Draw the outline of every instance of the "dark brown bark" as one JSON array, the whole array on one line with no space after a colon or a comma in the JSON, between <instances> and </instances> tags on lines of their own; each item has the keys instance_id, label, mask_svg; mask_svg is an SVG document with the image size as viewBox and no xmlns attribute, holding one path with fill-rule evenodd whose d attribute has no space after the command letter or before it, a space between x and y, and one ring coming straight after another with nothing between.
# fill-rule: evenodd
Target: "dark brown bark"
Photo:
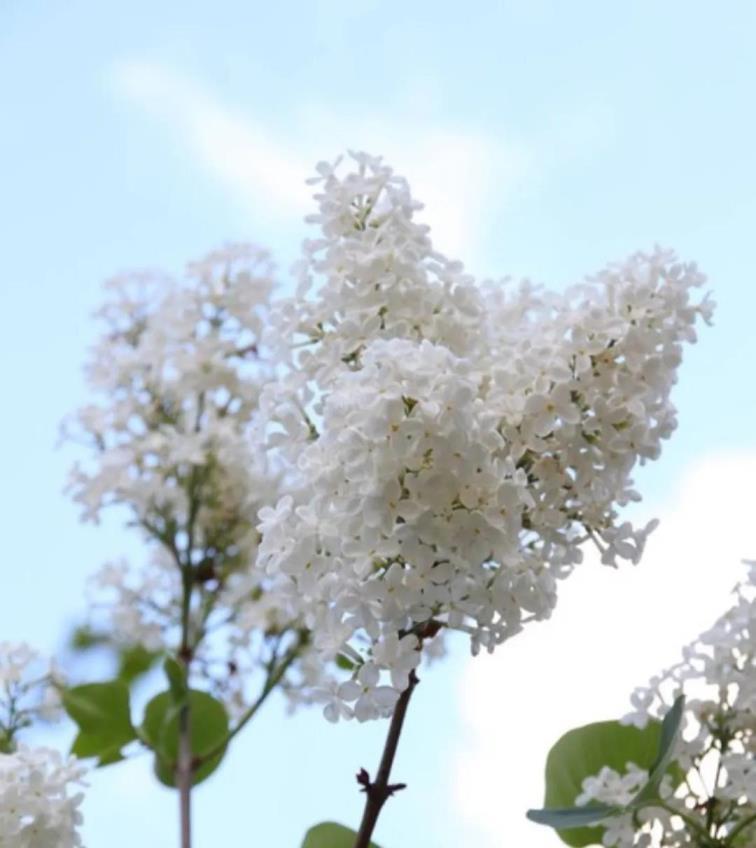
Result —
<instances>
[{"instance_id":1,"label":"dark brown bark","mask_svg":"<svg viewBox=\"0 0 756 848\"><path fill-rule=\"evenodd\" d=\"M357 774L357 781L361 784L366 795L366 802L360 827L354 848L369 848L371 838L381 811L386 801L396 792L405 788L405 784L390 784L390 776L410 699L419 679L412 670L407 689L399 696L390 724L381 760L375 781L370 781L368 773L363 769Z\"/></svg>"}]
</instances>

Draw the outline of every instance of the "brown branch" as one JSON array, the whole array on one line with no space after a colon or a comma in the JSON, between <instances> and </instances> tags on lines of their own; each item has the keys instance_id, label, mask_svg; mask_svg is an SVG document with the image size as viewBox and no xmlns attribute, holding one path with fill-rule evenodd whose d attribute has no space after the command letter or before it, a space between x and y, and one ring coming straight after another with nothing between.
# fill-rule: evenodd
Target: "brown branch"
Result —
<instances>
[{"instance_id":1,"label":"brown branch","mask_svg":"<svg viewBox=\"0 0 756 848\"><path fill-rule=\"evenodd\" d=\"M413 669L410 674L408 688L399 696L390 724L381 760L375 781L370 781L369 774L362 768L356 777L366 795L366 801L362 819L354 848L369 848L372 835L382 808L389 797L406 787L406 784L390 784L389 780L409 702L414 689L419 681Z\"/></svg>"}]
</instances>

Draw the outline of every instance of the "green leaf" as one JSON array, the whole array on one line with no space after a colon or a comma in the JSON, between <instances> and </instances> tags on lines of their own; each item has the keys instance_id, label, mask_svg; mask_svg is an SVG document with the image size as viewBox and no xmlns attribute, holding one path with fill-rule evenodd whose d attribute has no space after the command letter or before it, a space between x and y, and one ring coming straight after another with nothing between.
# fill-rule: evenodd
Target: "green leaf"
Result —
<instances>
[{"instance_id":1,"label":"green leaf","mask_svg":"<svg viewBox=\"0 0 756 848\"><path fill-rule=\"evenodd\" d=\"M190 730L191 750L193 758L203 758L217 750L219 752L203 763L194 771L192 783L196 785L209 776L219 765L225 753L229 727L228 716L224 705L208 693L198 690L188 690L188 704L190 712ZM164 785L172 787L176 785L175 774L179 745L179 716L183 705L175 701L171 691L166 691L153 698L146 707L142 730L143 737L156 754L155 771L158 778Z\"/></svg>"},{"instance_id":2,"label":"green leaf","mask_svg":"<svg viewBox=\"0 0 756 848\"><path fill-rule=\"evenodd\" d=\"M162 652L151 651L139 644L124 646L115 643L111 634L101 631L96 631L86 624L75 629L71 634L69 641L71 649L78 653L86 653L96 648L105 649L117 661L117 678L130 685L137 679L149 671L161 656Z\"/></svg>"},{"instance_id":3,"label":"green leaf","mask_svg":"<svg viewBox=\"0 0 756 848\"><path fill-rule=\"evenodd\" d=\"M562 736L552 748L547 758L546 775L545 811L532 811L528 815L531 820L537 820L530 814L572 808L578 795L582 793L582 782L587 777L596 775L605 765L621 773L626 771L627 763L632 762L642 769L650 770L656 759L662 731L661 722L651 721L643 730L621 724L617 721L606 721L591 724L572 730ZM579 826L558 830L558 834L565 843L576 848L601 843L602 828L586 827L587 821Z\"/></svg>"},{"instance_id":4,"label":"green leaf","mask_svg":"<svg viewBox=\"0 0 756 848\"><path fill-rule=\"evenodd\" d=\"M61 696L64 708L80 729L72 748L72 753L81 757L98 757L100 766L122 759L121 748L138 737L130 718L129 689L123 681L115 680L102 683L87 684L62 690Z\"/></svg>"},{"instance_id":5,"label":"green leaf","mask_svg":"<svg viewBox=\"0 0 756 848\"><path fill-rule=\"evenodd\" d=\"M333 822L325 822L312 827L306 834L301 848L353 848L357 834L355 831ZM376 844L371 842L369 848L380 848Z\"/></svg>"},{"instance_id":6,"label":"green leaf","mask_svg":"<svg viewBox=\"0 0 756 848\"><path fill-rule=\"evenodd\" d=\"M13 741L8 732L0 728L0 754L8 754L13 753L14 748Z\"/></svg>"},{"instance_id":7,"label":"green leaf","mask_svg":"<svg viewBox=\"0 0 756 848\"><path fill-rule=\"evenodd\" d=\"M103 634L95 631L87 625L81 625L73 630L69 638L70 647L77 652L85 652L107 643L109 639Z\"/></svg>"},{"instance_id":8,"label":"green leaf","mask_svg":"<svg viewBox=\"0 0 756 848\"><path fill-rule=\"evenodd\" d=\"M346 656L342 654L337 654L335 662L338 667L343 670L349 671L353 671L356 667L356 663L352 660Z\"/></svg>"},{"instance_id":9,"label":"green leaf","mask_svg":"<svg viewBox=\"0 0 756 848\"><path fill-rule=\"evenodd\" d=\"M169 689L173 698L176 703L183 703L186 697L188 690L185 670L175 658L169 656L164 660L163 669L169 684Z\"/></svg>"},{"instance_id":10,"label":"green leaf","mask_svg":"<svg viewBox=\"0 0 756 848\"><path fill-rule=\"evenodd\" d=\"M685 703L684 695L680 695L666 714L662 722L656 758L650 768L648 781L635 797L629 806L634 807L639 806L658 797L659 786L670 765L681 726Z\"/></svg>"},{"instance_id":11,"label":"green leaf","mask_svg":"<svg viewBox=\"0 0 756 848\"><path fill-rule=\"evenodd\" d=\"M127 684L131 684L137 679L147 673L155 664L160 656L160 652L150 651L141 645L137 644L131 646L118 648L118 678Z\"/></svg>"},{"instance_id":12,"label":"green leaf","mask_svg":"<svg viewBox=\"0 0 756 848\"><path fill-rule=\"evenodd\" d=\"M594 824L620 812L619 808L600 804L590 806L578 807L531 810L527 811L527 818L536 823L547 825L556 829L569 829L580 828Z\"/></svg>"}]
</instances>

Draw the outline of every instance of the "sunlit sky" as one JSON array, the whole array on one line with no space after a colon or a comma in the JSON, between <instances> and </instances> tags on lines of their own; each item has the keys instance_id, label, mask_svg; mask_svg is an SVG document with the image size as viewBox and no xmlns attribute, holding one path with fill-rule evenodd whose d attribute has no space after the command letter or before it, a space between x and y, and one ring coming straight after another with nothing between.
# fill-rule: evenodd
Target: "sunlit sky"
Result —
<instances>
[{"instance_id":1,"label":"sunlit sky","mask_svg":"<svg viewBox=\"0 0 756 848\"><path fill-rule=\"evenodd\" d=\"M305 179L317 161L354 147L382 154L411 180L440 250L460 258L478 276L522 275L558 287L627 254L660 243L703 266L718 304L715 324L688 353L676 394L681 426L659 462L637 475L647 501L635 514L663 518L642 565L616 573L588 564L566 584L554 619L525 632L493 657L468 662L464 643L445 662L423 672L395 773L410 788L388 804L376 835L383 848L485 848L557 846L556 836L524 820L525 807L541 803L541 769L548 746L570 725L621 715L630 693L723 609L741 557L756 556L752 514L756 458L754 227L756 220L756 121L754 109L756 8L751 2L477 2L278 2L47 2L0 0L0 215L2 331L4 484L0 490L4 543L0 605L0 638L26 639L48 652L60 647L67 626L82 613L85 577L106 558L140 554L140 544L114 521L84 527L62 491L73 450L56 448L58 422L87 398L81 372L104 277L135 266L174 270L227 240L253 240L274 250L283 282L308 230L301 220L311 207ZM352 774L361 766L376 768L384 725L328 725L316 710L286 718L281 702L272 702L196 798L197 847L297 848L307 826L326 818L357 825L361 803ZM175 799L152 783L146 759L93 774L85 808L87 848L176 844Z\"/></svg>"}]
</instances>

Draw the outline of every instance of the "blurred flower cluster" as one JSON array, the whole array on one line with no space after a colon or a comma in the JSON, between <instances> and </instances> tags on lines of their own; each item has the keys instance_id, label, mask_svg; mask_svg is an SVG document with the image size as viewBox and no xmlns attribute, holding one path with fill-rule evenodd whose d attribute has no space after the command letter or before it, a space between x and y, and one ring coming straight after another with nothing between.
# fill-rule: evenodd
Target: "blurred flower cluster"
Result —
<instances>
[{"instance_id":1,"label":"blurred flower cluster","mask_svg":"<svg viewBox=\"0 0 756 848\"><path fill-rule=\"evenodd\" d=\"M59 717L61 709L58 691L63 679L55 664L44 658L26 643L0 642L0 753L14 750L16 734L37 721L52 721Z\"/></svg>"},{"instance_id":2,"label":"blurred flower cluster","mask_svg":"<svg viewBox=\"0 0 756 848\"><path fill-rule=\"evenodd\" d=\"M73 758L66 760L56 751L45 748L30 748L21 745L14 753L0 753L0 844L20 848L73 848L83 845L77 828L83 820L79 808L84 795L78 790L84 770Z\"/></svg>"},{"instance_id":3,"label":"blurred flower cluster","mask_svg":"<svg viewBox=\"0 0 756 848\"><path fill-rule=\"evenodd\" d=\"M272 360L260 344L273 284L273 268L266 253L248 245L231 245L187 266L186 280L175 281L157 274L141 273L115 278L107 284L111 298L98 314L108 328L92 352L88 368L89 382L101 400L81 409L66 429L93 449L93 461L75 467L69 487L89 520L98 520L103 507L120 506L151 545L147 562L136 569L123 562L106 564L92 581L93 627L124 646L139 645L152 652L183 650L191 655L193 672L239 713L247 706L246 681L259 665L269 666L297 636L298 626L284 594L274 591L275 578L263 575L255 566L259 535L255 526L258 509L275 499L281 479L254 435L261 386L274 375ZM298 691L291 674L284 684ZM317 666L300 662L300 673ZM185 645L180 646L182 626L187 632Z\"/></svg>"},{"instance_id":4,"label":"blurred flower cluster","mask_svg":"<svg viewBox=\"0 0 756 848\"><path fill-rule=\"evenodd\" d=\"M662 792L665 808L651 807L608 820L603 838L604 845L622 848L661 846L672 848L687 846L751 845L756 830L756 564L750 563L748 577L736 587L734 605L706 632L684 649L682 661L652 679L648 687L637 689L632 696L633 711L624 720L642 728L653 718L662 718L681 691L688 695L683 734L676 751L675 767L680 776L675 789L669 774ZM585 804L595 800L611 804L625 804L648 776L630 762L625 776L607 768L594 778L588 778L576 803Z\"/></svg>"},{"instance_id":5,"label":"blurred flower cluster","mask_svg":"<svg viewBox=\"0 0 756 848\"><path fill-rule=\"evenodd\" d=\"M78 808L83 796L77 788L85 771L73 757L65 761L58 752L47 748L33 748L19 743L17 736L36 722L56 720L61 714L59 691L62 680L57 668L27 644L2 642L0 646L0 845L16 848L72 848L81 844L77 832L81 819Z\"/></svg>"}]
</instances>

